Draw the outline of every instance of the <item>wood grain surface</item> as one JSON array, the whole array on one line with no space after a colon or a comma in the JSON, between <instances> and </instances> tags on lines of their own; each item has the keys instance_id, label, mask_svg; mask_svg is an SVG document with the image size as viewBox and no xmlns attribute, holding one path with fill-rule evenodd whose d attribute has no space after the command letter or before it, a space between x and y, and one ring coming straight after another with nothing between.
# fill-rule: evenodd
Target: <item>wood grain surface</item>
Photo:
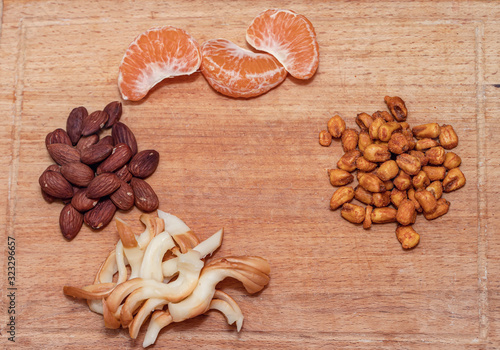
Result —
<instances>
[{"instance_id":1,"label":"wood grain surface","mask_svg":"<svg viewBox=\"0 0 500 350\"><path fill-rule=\"evenodd\" d=\"M101 316L88 311L86 304L63 296L62 286L90 284L98 267L118 238L114 225L96 233L85 227L70 244L63 239L57 226L61 203L46 204L40 194L38 176L51 162L44 145L45 134L64 125L71 108L82 105L91 110L101 109L110 101L120 99L116 83L118 66L125 50L135 36L151 27L169 24L185 29L200 42L221 36L245 47L245 31L252 18L269 7L289 8L306 15L316 28L320 51L320 66L314 78L305 82L288 77L280 86L260 97L248 100L227 98L213 91L200 73L161 82L141 103L124 103L123 121L135 132L140 149L154 148L160 152L160 166L149 181L160 196L160 209L178 215L203 239L224 226L226 238L216 255L260 255L271 261L271 284L256 296L249 296L238 282L226 281L220 286L237 300L246 318L241 333L227 325L222 315L214 311L183 323L173 325L161 332L154 349L500 349L500 253L498 184L500 180L500 99L500 1L344 1L225 1L24 1L4 1L1 8L0 63L0 202L5 214L0 216L1 283L0 346L33 349L141 348L143 332L136 341L130 340L127 330L105 330ZM343 153L337 141L327 148L319 146L317 136L333 113L341 113L352 127L357 113L385 109L384 95L400 95L407 103L410 125L432 122L452 124L461 139L457 149L468 184L463 189L445 196L451 203L449 214L431 223L420 217L415 226L422 240L415 250L403 251L394 234L395 224L373 226L369 232L346 222L328 206L333 190L325 173ZM16 241L15 343L8 340L10 303L7 274L8 236ZM141 231L138 209L116 215Z\"/></svg>"}]
</instances>

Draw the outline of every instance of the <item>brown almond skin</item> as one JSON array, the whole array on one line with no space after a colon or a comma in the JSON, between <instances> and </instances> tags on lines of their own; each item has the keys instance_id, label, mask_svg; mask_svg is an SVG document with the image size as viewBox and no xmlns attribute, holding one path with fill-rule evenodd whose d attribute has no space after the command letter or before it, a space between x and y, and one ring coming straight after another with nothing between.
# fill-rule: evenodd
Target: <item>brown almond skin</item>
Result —
<instances>
[{"instance_id":1,"label":"brown almond skin","mask_svg":"<svg viewBox=\"0 0 500 350\"><path fill-rule=\"evenodd\" d=\"M97 199L108 195L114 192L120 187L121 181L114 173L104 173L95 177L89 184L87 188L87 192L86 194L88 198Z\"/></svg>"},{"instance_id":2,"label":"brown almond skin","mask_svg":"<svg viewBox=\"0 0 500 350\"><path fill-rule=\"evenodd\" d=\"M71 201L72 206L77 210L81 212L85 212L94 208L98 202L98 199L94 199L88 198L86 195L87 191L86 187L85 189L81 189L76 192L73 197Z\"/></svg>"},{"instance_id":3,"label":"brown almond skin","mask_svg":"<svg viewBox=\"0 0 500 350\"><path fill-rule=\"evenodd\" d=\"M95 175L93 170L88 166L80 162L74 162L70 163L67 163L61 166L61 174L72 184L77 186L84 187L88 186L90 182L94 179Z\"/></svg>"},{"instance_id":4,"label":"brown almond skin","mask_svg":"<svg viewBox=\"0 0 500 350\"><path fill-rule=\"evenodd\" d=\"M73 188L71 184L65 179L61 173L49 170L43 172L39 179L39 183L43 191L55 198L68 199L73 196Z\"/></svg>"},{"instance_id":5,"label":"brown almond skin","mask_svg":"<svg viewBox=\"0 0 500 350\"><path fill-rule=\"evenodd\" d=\"M83 215L78 211L70 204L66 204L61 211L59 219L59 223L62 234L67 240L71 241L79 232L83 224Z\"/></svg>"},{"instance_id":6,"label":"brown almond skin","mask_svg":"<svg viewBox=\"0 0 500 350\"><path fill-rule=\"evenodd\" d=\"M112 219L116 211L116 207L110 199L106 198L107 199L101 199L94 208L88 211L84 215L84 222L93 229L96 230L101 229L107 226Z\"/></svg>"},{"instance_id":7,"label":"brown almond skin","mask_svg":"<svg viewBox=\"0 0 500 350\"><path fill-rule=\"evenodd\" d=\"M108 135L104 137L98 142L101 144L105 144L110 145L114 147L115 144L114 143L113 139L111 135Z\"/></svg>"},{"instance_id":8,"label":"brown almond skin","mask_svg":"<svg viewBox=\"0 0 500 350\"><path fill-rule=\"evenodd\" d=\"M137 143L135 136L130 129L126 125L121 122L116 122L112 127L112 137L115 145L122 143L127 144L132 152L132 156L136 154L138 150Z\"/></svg>"},{"instance_id":9,"label":"brown almond skin","mask_svg":"<svg viewBox=\"0 0 500 350\"><path fill-rule=\"evenodd\" d=\"M136 154L130 161L128 165L128 169L133 176L140 178L146 178L154 173L158 166L159 162L159 153L154 150L145 150Z\"/></svg>"},{"instance_id":10,"label":"brown almond skin","mask_svg":"<svg viewBox=\"0 0 500 350\"><path fill-rule=\"evenodd\" d=\"M99 135L95 134L92 135L81 137L77 143L76 148L80 150L80 151L99 142Z\"/></svg>"},{"instance_id":11,"label":"brown almond skin","mask_svg":"<svg viewBox=\"0 0 500 350\"><path fill-rule=\"evenodd\" d=\"M72 143L68 135L65 130L59 128L48 134L47 135L45 141L46 146L50 145L51 144L61 143L66 144L72 146Z\"/></svg>"},{"instance_id":12,"label":"brown almond skin","mask_svg":"<svg viewBox=\"0 0 500 350\"><path fill-rule=\"evenodd\" d=\"M41 189L40 190L41 194L43 198L46 202L50 204L56 201L57 199L57 198L50 195Z\"/></svg>"},{"instance_id":13,"label":"brown almond skin","mask_svg":"<svg viewBox=\"0 0 500 350\"><path fill-rule=\"evenodd\" d=\"M48 151L53 160L58 164L61 165L72 162L80 162L80 151L76 149L69 145L61 143L54 143L56 144L51 144L47 146Z\"/></svg>"},{"instance_id":14,"label":"brown almond skin","mask_svg":"<svg viewBox=\"0 0 500 350\"><path fill-rule=\"evenodd\" d=\"M123 143L118 143L113 149L111 153L97 168L96 173L99 174L113 172L117 170L126 164L127 164L133 155L131 150L128 145Z\"/></svg>"},{"instance_id":15,"label":"brown almond skin","mask_svg":"<svg viewBox=\"0 0 500 350\"><path fill-rule=\"evenodd\" d=\"M86 108L82 106L74 108L70 113L67 119L66 126L66 130L70 139L71 139L72 144L77 144L80 138L82 133L83 121L88 116L88 112Z\"/></svg>"},{"instance_id":16,"label":"brown almond skin","mask_svg":"<svg viewBox=\"0 0 500 350\"><path fill-rule=\"evenodd\" d=\"M98 163L104 160L111 154L113 150L113 146L100 142L90 146L86 148L81 151L81 162L85 164L90 165Z\"/></svg>"},{"instance_id":17,"label":"brown almond skin","mask_svg":"<svg viewBox=\"0 0 500 350\"><path fill-rule=\"evenodd\" d=\"M130 184L124 181L121 181L120 186L117 190L110 195L110 198L117 208L123 210L128 210L134 206L135 198L133 190Z\"/></svg>"},{"instance_id":18,"label":"brown almond skin","mask_svg":"<svg viewBox=\"0 0 500 350\"><path fill-rule=\"evenodd\" d=\"M107 113L103 111L97 111L93 112L83 119L82 132L82 136L86 136L94 134L101 130L105 126L107 121L109 117Z\"/></svg>"},{"instance_id":19,"label":"brown almond skin","mask_svg":"<svg viewBox=\"0 0 500 350\"><path fill-rule=\"evenodd\" d=\"M48 166L45 171L55 171L60 173L61 172L60 169L61 167L57 164L52 164Z\"/></svg>"},{"instance_id":20,"label":"brown almond skin","mask_svg":"<svg viewBox=\"0 0 500 350\"><path fill-rule=\"evenodd\" d=\"M135 205L141 210L145 212L151 212L157 209L159 205L159 201L157 195L149 184L145 181L141 179L133 177L130 182L134 193L135 199Z\"/></svg>"},{"instance_id":21,"label":"brown almond skin","mask_svg":"<svg viewBox=\"0 0 500 350\"><path fill-rule=\"evenodd\" d=\"M115 171L115 174L122 180L128 183L132 178L133 176L128 169L128 165L127 164Z\"/></svg>"},{"instance_id":22,"label":"brown almond skin","mask_svg":"<svg viewBox=\"0 0 500 350\"><path fill-rule=\"evenodd\" d=\"M106 105L103 111L107 113L109 117L106 123L105 128L110 128L120 120L122 113L122 103L118 101L113 101Z\"/></svg>"}]
</instances>

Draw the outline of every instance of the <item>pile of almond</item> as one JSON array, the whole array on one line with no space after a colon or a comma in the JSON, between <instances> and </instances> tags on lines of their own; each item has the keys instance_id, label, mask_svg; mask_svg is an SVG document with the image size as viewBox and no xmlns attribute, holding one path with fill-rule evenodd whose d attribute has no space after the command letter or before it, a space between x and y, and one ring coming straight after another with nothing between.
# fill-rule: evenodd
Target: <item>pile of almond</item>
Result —
<instances>
[{"instance_id":1,"label":"pile of almond","mask_svg":"<svg viewBox=\"0 0 500 350\"><path fill-rule=\"evenodd\" d=\"M93 229L101 229L111 221L117 209L126 211L135 206L145 212L152 212L158 208L159 200L153 189L144 179L153 174L159 164L159 153L154 150L144 150L139 153L136 139L131 130L120 120L122 113L122 104L117 101L109 103L104 109L89 114L85 107L73 108L67 119L66 130L59 128L48 134L45 141L48 152L56 164L50 165L40 176L39 181L44 199L50 204L59 198L65 205L60 214L59 223L62 234L66 239L71 240L78 234L84 222ZM111 134L101 138L100 134L106 129L111 129Z\"/></svg>"},{"instance_id":2,"label":"pile of almond","mask_svg":"<svg viewBox=\"0 0 500 350\"><path fill-rule=\"evenodd\" d=\"M320 132L319 141L322 146L329 146L334 138L340 139L345 153L337 163L337 169L328 169L331 185L339 187L334 193L330 202L330 209L335 210L341 207L341 216L350 222L363 225L363 229L369 229L373 223L386 223L397 222L396 236L404 249L414 248L420 242L420 236L412 227L420 213L429 221L448 213L450 203L441 195L462 188L466 182L465 176L460 169L461 158L453 152L446 152L458 146L458 137L451 125L442 125L431 123L411 127L406 121L408 113L405 103L401 98L385 96L385 101L390 112L378 111L370 115L366 113L359 113L355 119L360 131L346 127L346 122L337 114L328 121L327 129ZM355 188L347 185L354 181L355 170L358 184ZM366 206L350 203L354 199Z\"/></svg>"}]
</instances>

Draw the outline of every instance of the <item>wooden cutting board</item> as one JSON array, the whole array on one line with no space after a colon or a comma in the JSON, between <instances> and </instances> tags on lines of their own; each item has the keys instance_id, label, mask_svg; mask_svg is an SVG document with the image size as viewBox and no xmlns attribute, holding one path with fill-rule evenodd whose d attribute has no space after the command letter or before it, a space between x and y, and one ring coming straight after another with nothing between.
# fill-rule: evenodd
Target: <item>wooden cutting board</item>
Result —
<instances>
[{"instance_id":1,"label":"wooden cutting board","mask_svg":"<svg viewBox=\"0 0 500 350\"><path fill-rule=\"evenodd\" d=\"M212 2L201 1L139 1L135 2L78 0L72 1L4 1L1 11L0 58L0 196L5 215L0 215L2 263L0 329L2 347L15 346L28 349L141 348L143 333L133 342L125 330L105 330L101 317L89 311L85 303L63 296L62 286L91 284L95 271L118 239L114 225L96 233L85 227L73 242L64 241L57 226L61 203L48 204L41 198L38 177L51 162L44 146L45 134L64 125L71 108L82 105L92 111L120 98L116 83L118 66L125 50L134 37L152 26L171 25L185 29L200 42L221 36L245 47L245 32L250 20L267 7L287 7L307 16L315 27L320 47L320 66L314 78L305 82L288 77L282 85L262 96L250 100L230 99L213 91L200 73L160 83L141 103L124 102L123 121L135 132L140 149L154 148L161 153L160 167L148 181L160 195L160 209L178 215L203 239L224 226L225 234L223 245L216 255L258 255L269 259L272 268L270 285L256 296L249 296L238 282L226 281L219 286L237 300L246 319L240 334L215 311L163 330L154 348L183 349L496 349L500 348L500 281L498 195L500 153L497 146L500 139L500 79L498 55L500 48L500 3L484 1L329 2L311 1L276 2L250 1ZM461 139L456 152L462 157L467 186L445 196L451 203L449 214L431 223L420 217L414 227L421 235L421 242L415 250L403 251L395 236L395 224L373 226L368 232L343 220L338 212L328 210L332 191L325 170L335 165L342 152L338 141L327 148L319 146L317 136L333 113L340 113L352 127L357 113L384 110L384 95L399 95L406 101L411 125L429 122L452 124ZM138 209L116 215L141 231ZM15 282L9 286L9 252L15 250Z\"/></svg>"}]
</instances>

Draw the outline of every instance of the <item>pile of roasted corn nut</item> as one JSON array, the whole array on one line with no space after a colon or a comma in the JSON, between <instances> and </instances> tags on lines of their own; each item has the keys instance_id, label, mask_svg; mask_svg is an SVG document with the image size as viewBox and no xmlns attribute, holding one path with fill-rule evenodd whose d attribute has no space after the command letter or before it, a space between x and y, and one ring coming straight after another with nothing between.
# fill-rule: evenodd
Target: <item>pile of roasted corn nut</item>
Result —
<instances>
[{"instance_id":1,"label":"pile of roasted corn nut","mask_svg":"<svg viewBox=\"0 0 500 350\"><path fill-rule=\"evenodd\" d=\"M352 223L361 224L368 230L372 224L397 222L396 236L404 249L414 248L420 242L420 236L412 227L420 213L428 220L433 220L447 213L451 203L442 197L443 193L458 190L465 185L466 179L459 167L462 159L454 152L446 152L458 146L458 136L451 125L442 125L431 123L411 127L406 121L408 113L405 103L401 98L385 96L385 101L390 112L378 111L370 115L366 113L359 113L354 120L361 130L346 128L346 123L339 115L335 115L328 121L327 130L321 130L318 140L322 146L329 146L334 138L340 139L345 153L338 161L337 168L328 170L330 183L337 188L330 201L330 208L334 210L341 208L341 216ZM349 186L356 176L358 186ZM350 203L354 199L367 206Z\"/></svg>"}]
</instances>

